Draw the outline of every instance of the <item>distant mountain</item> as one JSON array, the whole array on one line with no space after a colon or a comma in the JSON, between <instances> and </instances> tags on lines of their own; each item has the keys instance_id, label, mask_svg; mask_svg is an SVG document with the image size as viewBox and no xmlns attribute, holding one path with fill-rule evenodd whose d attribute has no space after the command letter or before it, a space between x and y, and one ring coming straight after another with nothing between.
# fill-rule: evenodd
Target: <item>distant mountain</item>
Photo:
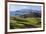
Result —
<instances>
[{"instance_id":1,"label":"distant mountain","mask_svg":"<svg viewBox=\"0 0 46 34\"><path fill-rule=\"evenodd\" d=\"M15 14L16 16L15 11L10 11L10 16L15 16Z\"/></svg>"},{"instance_id":2,"label":"distant mountain","mask_svg":"<svg viewBox=\"0 0 46 34\"><path fill-rule=\"evenodd\" d=\"M12 16L21 15L28 14L33 12L36 13L40 13L40 11L36 10L24 9L20 9L22 10L10 11L10 15Z\"/></svg>"}]
</instances>

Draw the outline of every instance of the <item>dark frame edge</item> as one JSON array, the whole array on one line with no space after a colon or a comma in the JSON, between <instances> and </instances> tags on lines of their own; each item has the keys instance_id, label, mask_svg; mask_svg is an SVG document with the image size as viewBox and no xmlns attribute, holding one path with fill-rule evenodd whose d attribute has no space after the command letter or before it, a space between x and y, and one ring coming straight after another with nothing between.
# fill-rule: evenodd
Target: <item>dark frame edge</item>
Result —
<instances>
[{"instance_id":1,"label":"dark frame edge","mask_svg":"<svg viewBox=\"0 0 46 34\"><path fill-rule=\"evenodd\" d=\"M7 1L9 0L5 0L5 34L7 34Z\"/></svg>"},{"instance_id":2,"label":"dark frame edge","mask_svg":"<svg viewBox=\"0 0 46 34\"><path fill-rule=\"evenodd\" d=\"M44 4L44 2L36 2L24 1L7 1L9 2L13 2L24 3L33 3L40 4Z\"/></svg>"}]
</instances>

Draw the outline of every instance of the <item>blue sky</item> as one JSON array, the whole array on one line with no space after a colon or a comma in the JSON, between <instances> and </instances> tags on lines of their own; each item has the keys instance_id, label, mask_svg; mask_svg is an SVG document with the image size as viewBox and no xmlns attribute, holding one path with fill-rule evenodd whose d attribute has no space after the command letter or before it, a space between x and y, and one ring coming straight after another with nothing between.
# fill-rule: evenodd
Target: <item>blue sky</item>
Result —
<instances>
[{"instance_id":1,"label":"blue sky","mask_svg":"<svg viewBox=\"0 0 46 34\"><path fill-rule=\"evenodd\" d=\"M11 10L9 11L14 11L24 9L29 9L36 10L40 10L41 8L41 6L37 6L27 5L20 5L10 4L9 9Z\"/></svg>"}]
</instances>

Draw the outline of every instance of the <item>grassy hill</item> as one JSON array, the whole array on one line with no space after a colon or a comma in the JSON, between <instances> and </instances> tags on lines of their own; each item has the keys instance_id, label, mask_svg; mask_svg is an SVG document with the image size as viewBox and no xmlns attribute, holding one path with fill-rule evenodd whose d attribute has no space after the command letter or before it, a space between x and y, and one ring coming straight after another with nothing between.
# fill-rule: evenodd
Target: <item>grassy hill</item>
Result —
<instances>
[{"instance_id":1,"label":"grassy hill","mask_svg":"<svg viewBox=\"0 0 46 34\"><path fill-rule=\"evenodd\" d=\"M25 28L36 28L41 27L41 18L39 17L33 17L27 18L23 18L19 16L10 16L10 29L14 29Z\"/></svg>"}]
</instances>

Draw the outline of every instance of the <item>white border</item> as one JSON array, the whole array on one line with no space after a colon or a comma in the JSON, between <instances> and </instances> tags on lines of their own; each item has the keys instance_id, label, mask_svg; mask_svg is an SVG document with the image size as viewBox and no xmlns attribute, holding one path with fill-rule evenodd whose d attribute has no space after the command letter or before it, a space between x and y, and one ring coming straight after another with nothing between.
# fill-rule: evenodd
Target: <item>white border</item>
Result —
<instances>
[{"instance_id":1,"label":"white border","mask_svg":"<svg viewBox=\"0 0 46 34\"><path fill-rule=\"evenodd\" d=\"M12 2L8 2L7 5L7 25L8 23L7 28L7 32L14 32L25 31L32 31L39 30L43 30L43 4L33 4L29 3L31 4L27 3L20 3ZM10 20L9 16L10 18L9 13L9 6L10 4L14 4L23 5L36 5L34 6L38 5L36 6L41 6L41 17L42 15L41 19L42 23L41 24L41 28L33 28L21 29L10 29L9 25L10 26L9 22L10 24Z\"/></svg>"}]
</instances>

